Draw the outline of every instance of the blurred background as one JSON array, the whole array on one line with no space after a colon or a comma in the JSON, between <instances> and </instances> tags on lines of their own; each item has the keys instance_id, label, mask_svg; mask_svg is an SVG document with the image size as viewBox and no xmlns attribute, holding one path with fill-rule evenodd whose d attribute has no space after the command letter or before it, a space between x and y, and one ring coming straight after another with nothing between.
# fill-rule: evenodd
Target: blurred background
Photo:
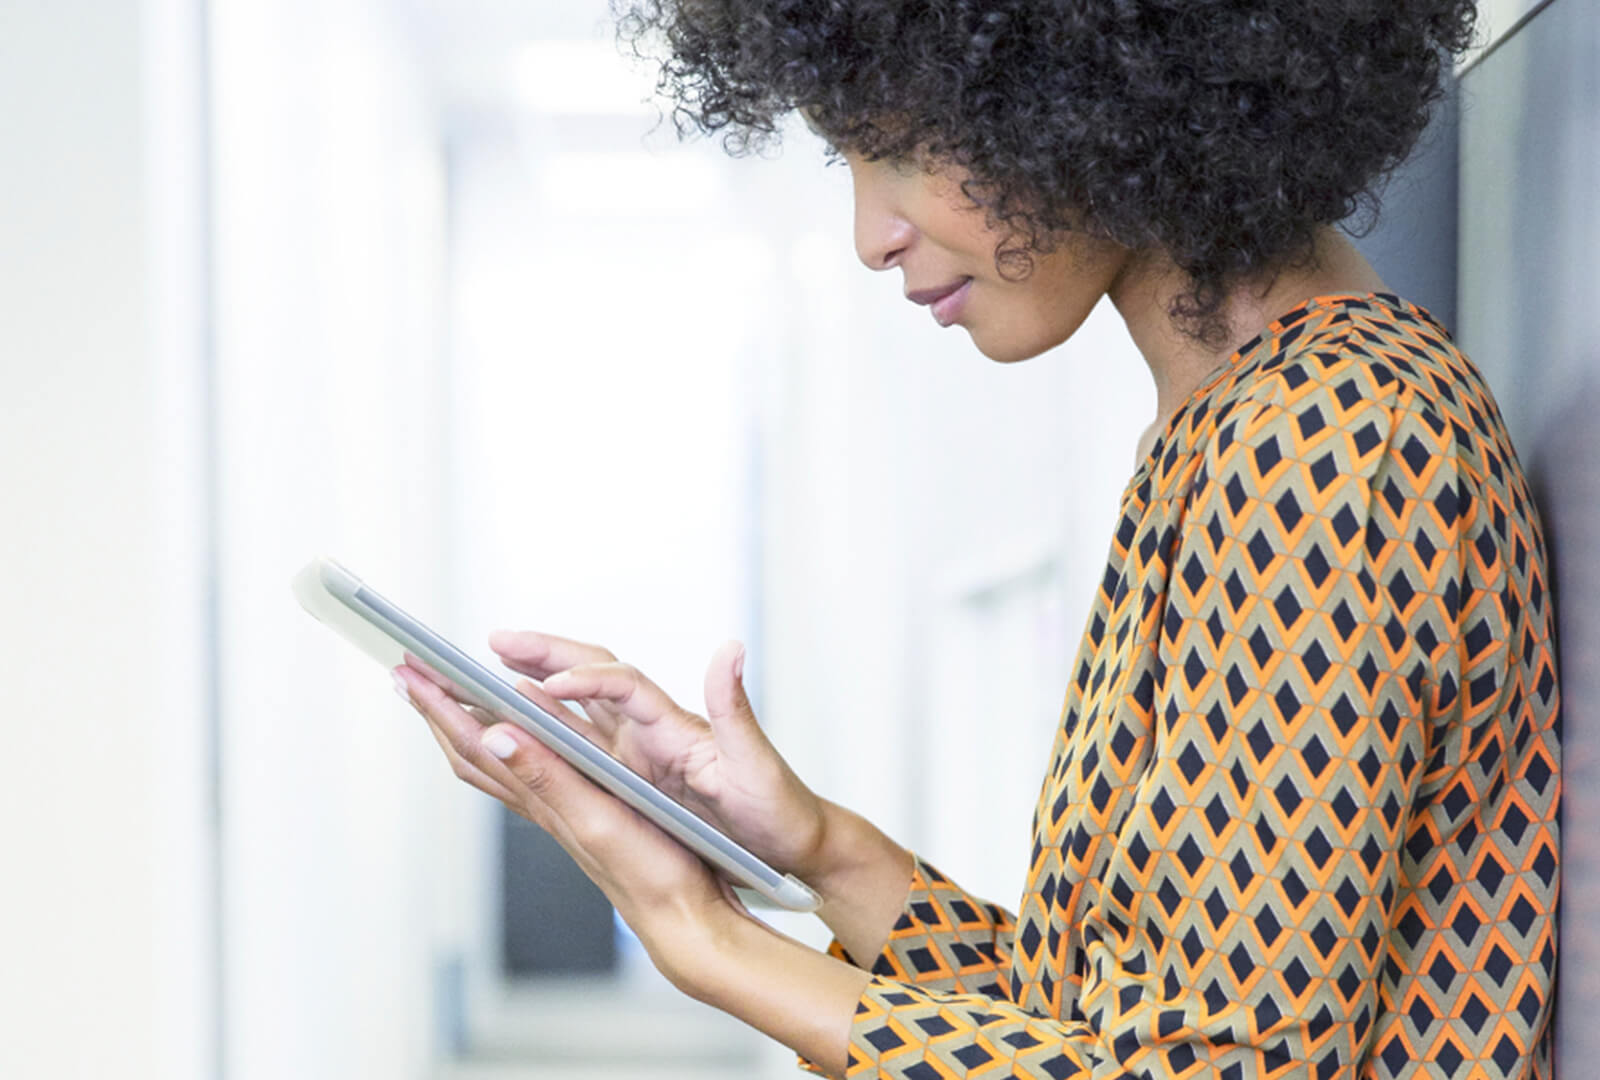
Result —
<instances>
[{"instance_id":1,"label":"blurred background","mask_svg":"<svg viewBox=\"0 0 1600 1080\"><path fill-rule=\"evenodd\" d=\"M751 695L770 734L813 788L862 811L980 893L1009 904L1021 889L1032 805L1074 650L1153 393L1139 357L1109 309L1051 355L1002 368L901 299L899 275L871 275L854 259L848 174L799 126L779 154L732 161L708 140L680 144L648 99L655 73L618 53L604 0L0 0L0 322L8 345L0 410L0 661L8 675L0 781L0 1076L144 1078L706 1078L792 1075L792 1055L667 989L598 895L537 832L457 780L383 671L299 611L287 581L308 558L327 553L460 641L479 646L493 627L538 628L603 643L696 709L710 653L729 636L748 643ZM1503 183L1538 149L1518 108L1445 110L1418 158L1390 188L1385 222L1361 241L1392 285L1455 324L1458 298L1505 286L1456 271L1461 250L1479 267L1524 235L1473 223L1551 213L1548 189L1566 193L1552 235L1593 257L1592 150L1576 118L1595 115L1593 9L1507 0L1462 87L1494 77L1534 87L1538 20L1574 80L1549 89L1565 111L1550 136L1570 157L1541 193ZM1478 320L1486 351L1506 353L1504 320ZM773 916L785 932L822 944L812 919ZM1572 295L1529 290L1527 305L1580 309ZM1577 552L1592 519L1568 517ZM1514 419L1536 434L1541 414L1530 405Z\"/></svg>"}]
</instances>

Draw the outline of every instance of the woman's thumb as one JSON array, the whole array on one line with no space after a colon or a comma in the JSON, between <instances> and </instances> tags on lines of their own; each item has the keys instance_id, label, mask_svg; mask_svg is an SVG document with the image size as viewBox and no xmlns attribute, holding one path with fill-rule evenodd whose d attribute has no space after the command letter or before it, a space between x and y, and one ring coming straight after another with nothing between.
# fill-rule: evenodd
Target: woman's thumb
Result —
<instances>
[{"instance_id":1,"label":"woman's thumb","mask_svg":"<svg viewBox=\"0 0 1600 1080\"><path fill-rule=\"evenodd\" d=\"M746 656L744 646L739 641L728 641L715 652L708 667L705 683L707 718L720 745L727 749L734 750L747 746L759 729L743 685L743 674Z\"/></svg>"}]
</instances>

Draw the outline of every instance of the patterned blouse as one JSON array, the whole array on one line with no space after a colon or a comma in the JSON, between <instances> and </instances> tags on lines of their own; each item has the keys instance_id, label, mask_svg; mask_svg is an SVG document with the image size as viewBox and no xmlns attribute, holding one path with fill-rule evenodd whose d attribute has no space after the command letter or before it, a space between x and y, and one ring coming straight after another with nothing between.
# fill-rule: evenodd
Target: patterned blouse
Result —
<instances>
[{"instance_id":1,"label":"patterned blouse","mask_svg":"<svg viewBox=\"0 0 1600 1080\"><path fill-rule=\"evenodd\" d=\"M849 1077L1189 1080L1548 1077L1558 869L1559 711L1546 554L1536 511L1495 403L1476 370L1428 313L1389 294L1314 299L1272 325L1207 382L1177 414L1129 483L1038 804L1028 882L1016 916L967 894L924 861L852 1022Z\"/></svg>"}]
</instances>

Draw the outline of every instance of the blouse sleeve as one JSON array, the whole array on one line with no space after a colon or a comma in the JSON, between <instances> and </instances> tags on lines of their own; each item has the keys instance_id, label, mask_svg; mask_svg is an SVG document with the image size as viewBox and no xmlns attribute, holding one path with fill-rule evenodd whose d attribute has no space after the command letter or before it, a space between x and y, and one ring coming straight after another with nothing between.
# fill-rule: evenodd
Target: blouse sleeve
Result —
<instances>
[{"instance_id":1,"label":"blouse sleeve","mask_svg":"<svg viewBox=\"0 0 1600 1080\"><path fill-rule=\"evenodd\" d=\"M1433 740L1425 697L1439 693L1420 635L1443 657L1459 633L1459 485L1450 455L1432 453L1442 434L1393 401L1342 401L1324 393L1293 404L1278 399L1238 403L1202 459L1173 527L1150 616L1161 620L1151 753L1130 812L1103 841L1116 846L1096 896L1080 914L1087 963L1080 998L1060 1018L1034 1015L1012 1003L995 969L1014 947L1023 969L1045 961L1038 942L1009 941L1009 924L968 902L945 902L932 877L878 964L852 1020L848 1076L920 1080L972 1076L1059 1080L1120 1077L1348 1080L1381 1012L1405 1006L1382 1000L1387 945L1396 923L1404 844ZM1419 525L1427 536L1422 554L1400 537Z\"/></svg>"},{"instance_id":2,"label":"blouse sleeve","mask_svg":"<svg viewBox=\"0 0 1600 1080\"><path fill-rule=\"evenodd\" d=\"M872 964L872 974L898 984L944 993L972 993L1003 1000L1003 973L1008 970L1015 918L1007 909L970 895L918 856L906 901L885 946ZM858 964L835 938L828 948L829 954L854 966ZM801 1057L800 1067L814 1073L822 1073L814 1064Z\"/></svg>"},{"instance_id":3,"label":"blouse sleeve","mask_svg":"<svg viewBox=\"0 0 1600 1080\"><path fill-rule=\"evenodd\" d=\"M939 992L970 992L1003 999L1002 974L1010 968L1010 942L1015 926L1014 915L999 906L972 896L918 857L906 903L883 950L871 966L872 973L899 983ZM835 943L830 952L850 962L855 962Z\"/></svg>"}]
</instances>

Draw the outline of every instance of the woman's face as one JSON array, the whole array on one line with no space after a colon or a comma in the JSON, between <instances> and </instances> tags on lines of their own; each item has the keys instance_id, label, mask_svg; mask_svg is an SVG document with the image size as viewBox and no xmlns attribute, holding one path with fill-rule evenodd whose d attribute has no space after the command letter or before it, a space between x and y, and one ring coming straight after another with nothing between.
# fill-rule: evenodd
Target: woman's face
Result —
<instances>
[{"instance_id":1,"label":"woman's face","mask_svg":"<svg viewBox=\"0 0 1600 1080\"><path fill-rule=\"evenodd\" d=\"M1131 258L1127 249L1079 234L1068 234L1050 254L1032 254L1033 272L1017 281L1002 277L996 265L995 253L1007 234L988 226L984 210L974 207L961 191L961 174L880 160L873 161L845 152L854 188L854 238L859 259L873 270L902 269L906 298L929 306L932 315L942 326L959 325L967 330L979 351L997 362L1011 362L1030 358L1066 340L1076 331Z\"/></svg>"}]
</instances>

